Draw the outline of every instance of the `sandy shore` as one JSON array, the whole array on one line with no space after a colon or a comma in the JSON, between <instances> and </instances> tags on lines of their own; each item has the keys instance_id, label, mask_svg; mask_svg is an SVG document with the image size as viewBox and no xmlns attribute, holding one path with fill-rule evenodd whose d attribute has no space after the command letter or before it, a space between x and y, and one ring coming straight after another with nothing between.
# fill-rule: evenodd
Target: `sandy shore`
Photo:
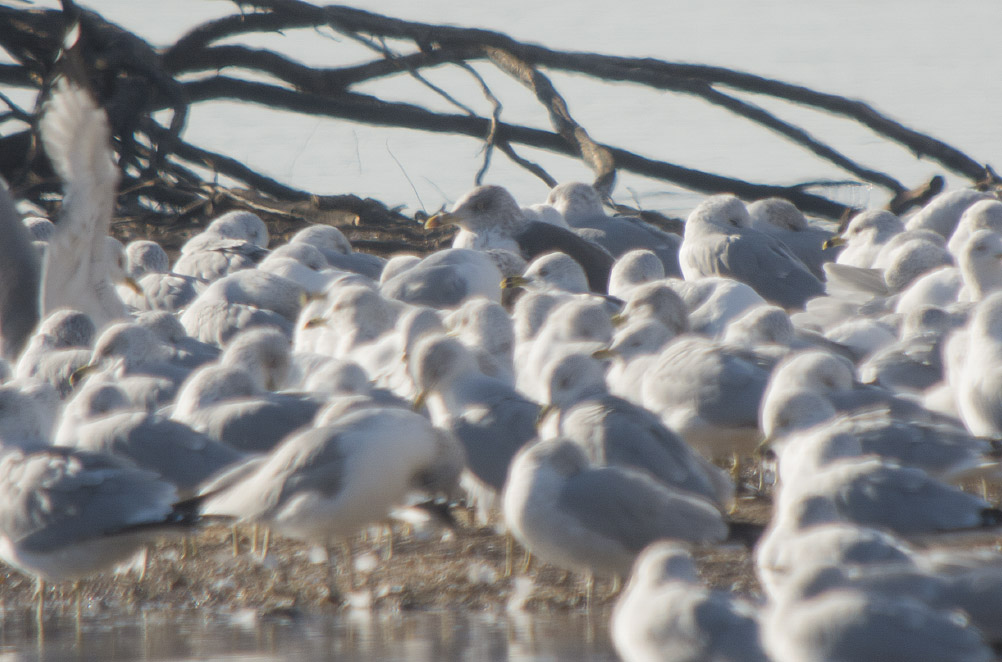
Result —
<instances>
[{"instance_id":1,"label":"sandy shore","mask_svg":"<svg viewBox=\"0 0 1002 662\"><path fill-rule=\"evenodd\" d=\"M230 611L252 609L260 614L293 617L300 614L330 612L350 607L383 610L451 609L460 610L501 610L513 605L531 612L585 609L584 579L534 560L526 574L522 572L523 550L515 544L512 575L505 576L506 538L490 529L461 525L454 529L434 528L408 533L403 526L395 526L391 553L379 526L351 539L354 573L349 578L341 549L335 548L331 557L321 548L273 536L266 557L251 549L251 527L239 528L240 553L234 555L232 529L221 525L210 526L193 538L195 552L182 539L164 540L149 550L144 577L139 578L140 566L98 576L80 583L83 614L128 613L149 609ZM723 549L697 551L702 574L709 585L755 596L758 590L749 552L737 545ZM0 609L7 612L34 609L35 580L3 566ZM46 587L46 612L65 612L76 608L70 583ZM765 522L770 506L766 498L742 498L735 515L743 520ZM601 577L596 581L592 609L608 610L615 599L612 581Z\"/></svg>"}]
</instances>

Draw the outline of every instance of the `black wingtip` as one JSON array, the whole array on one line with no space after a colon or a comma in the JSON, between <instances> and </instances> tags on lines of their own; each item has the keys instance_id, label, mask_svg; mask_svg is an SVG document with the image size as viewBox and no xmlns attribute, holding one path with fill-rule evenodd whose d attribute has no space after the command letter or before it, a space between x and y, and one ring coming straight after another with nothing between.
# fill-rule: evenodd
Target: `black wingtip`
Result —
<instances>
[{"instance_id":1,"label":"black wingtip","mask_svg":"<svg viewBox=\"0 0 1002 662\"><path fill-rule=\"evenodd\" d=\"M981 516L982 526L986 528L991 528L1002 527L1002 510L994 508L987 508L981 511Z\"/></svg>"},{"instance_id":2,"label":"black wingtip","mask_svg":"<svg viewBox=\"0 0 1002 662\"><path fill-rule=\"evenodd\" d=\"M760 524L748 522L733 521L729 523L729 530L726 542L739 543L749 549L754 548L763 534L766 527L764 524Z\"/></svg>"}]
</instances>

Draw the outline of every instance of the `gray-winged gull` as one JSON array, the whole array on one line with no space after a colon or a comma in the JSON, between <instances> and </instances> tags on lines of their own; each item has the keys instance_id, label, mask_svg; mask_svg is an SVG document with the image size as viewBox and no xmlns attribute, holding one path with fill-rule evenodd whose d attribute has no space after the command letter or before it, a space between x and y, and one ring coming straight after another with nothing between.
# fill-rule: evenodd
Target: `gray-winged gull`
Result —
<instances>
[{"instance_id":1,"label":"gray-winged gull","mask_svg":"<svg viewBox=\"0 0 1002 662\"><path fill-rule=\"evenodd\" d=\"M15 206L5 182L0 179L0 228L4 241L0 243L0 357L13 361L17 358L39 320L39 281L41 270L39 260L32 248L30 236L20 221L20 215Z\"/></svg>"},{"instance_id":2,"label":"gray-winged gull","mask_svg":"<svg viewBox=\"0 0 1002 662\"><path fill-rule=\"evenodd\" d=\"M347 415L331 426L310 429L287 438L263 460L253 459L255 468L224 489L213 494L204 502L203 513L232 516L242 521L260 523L278 534L328 545L353 534L366 525L384 520L392 507L400 505L408 493L417 490L452 496L464 462L461 448L449 433L436 429L421 415L400 408L363 409Z\"/></svg>"},{"instance_id":3,"label":"gray-winged gull","mask_svg":"<svg viewBox=\"0 0 1002 662\"><path fill-rule=\"evenodd\" d=\"M530 551L541 559L565 569L592 574L626 576L640 551L654 540L668 538L702 544L722 542L728 535L728 526L717 507L706 499L668 487L645 473L619 466L595 466L589 462L583 449L570 439L554 438L529 444L517 454L512 464L503 497L505 521L513 535Z\"/></svg>"},{"instance_id":4,"label":"gray-winged gull","mask_svg":"<svg viewBox=\"0 0 1002 662\"><path fill-rule=\"evenodd\" d=\"M824 284L782 242L771 235L752 228L748 210L739 199L728 195L716 195L705 200L693 210L686 221L685 234L679 253L679 259L683 275L686 280L710 276L726 276L745 283L767 300L785 308L803 308L809 299L824 293Z\"/></svg>"},{"instance_id":5,"label":"gray-winged gull","mask_svg":"<svg viewBox=\"0 0 1002 662\"><path fill-rule=\"evenodd\" d=\"M463 477L464 488L484 520L494 507L494 498L504 485L512 458L524 445L536 436L536 425L541 406L519 394L509 383L481 374L474 356L459 340L445 336L431 336L418 343L409 361L415 384L420 389L417 403L427 405L431 420L437 426L451 431L463 446L466 453L468 473Z\"/></svg>"},{"instance_id":6,"label":"gray-winged gull","mask_svg":"<svg viewBox=\"0 0 1002 662\"><path fill-rule=\"evenodd\" d=\"M667 275L680 276L678 253L682 238L677 235L665 232L634 217L606 215L600 196L593 186L578 181L557 185L549 193L546 201L562 214L567 224L581 236L602 246L616 259L632 249L645 249L653 251L662 263Z\"/></svg>"},{"instance_id":7,"label":"gray-winged gull","mask_svg":"<svg viewBox=\"0 0 1002 662\"><path fill-rule=\"evenodd\" d=\"M605 249L576 235L570 230L544 222L528 220L507 189L497 186L480 186L469 192L455 204L451 212L436 214L427 221L425 227L432 228L450 224L459 226L462 230L455 238L453 246L482 250L501 248L531 259L546 252L559 251L568 254L585 268L591 290L606 294L609 273L614 260Z\"/></svg>"},{"instance_id":8,"label":"gray-winged gull","mask_svg":"<svg viewBox=\"0 0 1002 662\"><path fill-rule=\"evenodd\" d=\"M887 210L867 210L853 217L841 233L827 242L831 246L841 246L842 248L836 259L836 263L863 268L872 268L884 245L896 235L905 231L904 224L897 216Z\"/></svg>"},{"instance_id":9,"label":"gray-winged gull","mask_svg":"<svg viewBox=\"0 0 1002 662\"><path fill-rule=\"evenodd\" d=\"M772 366L753 355L725 347L705 338L684 334L676 338L665 347L644 376L642 386L642 404L660 417L668 426L708 459L721 459L750 456L761 438L758 428L758 410Z\"/></svg>"},{"instance_id":10,"label":"gray-winged gull","mask_svg":"<svg viewBox=\"0 0 1002 662\"><path fill-rule=\"evenodd\" d=\"M931 230L948 239L955 230L964 211L976 202L992 198L989 193L967 188L962 188L941 192L933 198L917 212L910 216L905 223L908 230L918 230L922 229Z\"/></svg>"},{"instance_id":11,"label":"gray-winged gull","mask_svg":"<svg viewBox=\"0 0 1002 662\"><path fill-rule=\"evenodd\" d=\"M1002 201L991 198L978 201L967 208L962 214L954 231L950 236L947 245L951 253L957 254L960 248L975 231L987 229L1002 233Z\"/></svg>"},{"instance_id":12,"label":"gray-winged gull","mask_svg":"<svg viewBox=\"0 0 1002 662\"><path fill-rule=\"evenodd\" d=\"M171 418L182 422L218 441L245 452L267 452L288 435L301 428L310 425L321 405L320 399L309 394L261 392L256 379L241 368L218 365L207 365L194 372L182 386L174 402Z\"/></svg>"},{"instance_id":13,"label":"gray-winged gull","mask_svg":"<svg viewBox=\"0 0 1002 662\"><path fill-rule=\"evenodd\" d=\"M616 260L610 273L608 294L621 299L625 299L630 289L639 285L665 279L664 266L653 251L637 249L626 252Z\"/></svg>"},{"instance_id":14,"label":"gray-winged gull","mask_svg":"<svg viewBox=\"0 0 1002 662\"><path fill-rule=\"evenodd\" d=\"M580 444L594 465L616 465L646 472L669 487L690 492L710 500L724 511L732 507L735 489L733 482L726 473L701 456L661 422L654 414L641 407L609 393L604 380L604 367L599 361L582 354L571 354L546 364L542 372L549 407L556 410L551 416L555 423L555 433L544 423L540 435L564 437Z\"/></svg>"},{"instance_id":15,"label":"gray-winged gull","mask_svg":"<svg viewBox=\"0 0 1002 662\"><path fill-rule=\"evenodd\" d=\"M891 597L862 590L843 589L824 593L812 599L794 602L785 609L769 611L763 621L763 639L771 659L777 662L834 661L858 662L898 660L912 662L937 662L943 660L959 662L987 662L995 658L977 630L958 614L930 607L912 598Z\"/></svg>"},{"instance_id":16,"label":"gray-winged gull","mask_svg":"<svg viewBox=\"0 0 1002 662\"><path fill-rule=\"evenodd\" d=\"M38 617L40 622L43 614L44 583L79 579L104 570L133 556L147 543L172 531L185 531L199 519L188 504L178 504L175 487L152 472L139 469L130 463L107 455L60 448L48 448L30 452L5 448L0 462L0 559L20 571L35 577L38 583Z\"/></svg>"},{"instance_id":17,"label":"gray-winged gull","mask_svg":"<svg viewBox=\"0 0 1002 662\"><path fill-rule=\"evenodd\" d=\"M242 459L244 455L231 447L194 430L180 422L145 412L118 412L90 421L78 427L66 444L80 450L98 451L128 459L139 467L153 472L174 485L182 496L194 493L200 484L223 468Z\"/></svg>"},{"instance_id":18,"label":"gray-winged gull","mask_svg":"<svg viewBox=\"0 0 1002 662\"><path fill-rule=\"evenodd\" d=\"M812 226L802 212L797 209L795 205L786 199L773 197L755 201L747 206L751 221L751 227L772 235L784 243L819 278L824 279L823 263L835 260L838 253L837 246L826 246L827 242L833 237L834 233L821 227Z\"/></svg>"},{"instance_id":19,"label":"gray-winged gull","mask_svg":"<svg viewBox=\"0 0 1002 662\"><path fill-rule=\"evenodd\" d=\"M501 298L501 286L502 274L488 254L482 251L460 248L452 248L433 253L406 270L384 281L380 286L380 291L385 297L414 305L421 305L441 309L455 309L469 299L480 297L499 302Z\"/></svg>"},{"instance_id":20,"label":"gray-winged gull","mask_svg":"<svg viewBox=\"0 0 1002 662\"><path fill-rule=\"evenodd\" d=\"M756 606L724 591L709 590L700 580L690 552L679 543L657 542L649 546L638 556L627 584L613 609L610 634L617 651L625 662L693 662L697 660L720 662L765 662L769 659L762 648Z\"/></svg>"}]
</instances>

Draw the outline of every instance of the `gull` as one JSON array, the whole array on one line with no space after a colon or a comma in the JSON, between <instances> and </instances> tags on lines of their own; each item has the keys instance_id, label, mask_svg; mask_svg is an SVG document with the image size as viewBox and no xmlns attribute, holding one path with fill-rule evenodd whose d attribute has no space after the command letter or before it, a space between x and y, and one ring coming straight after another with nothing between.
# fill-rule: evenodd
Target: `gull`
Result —
<instances>
[{"instance_id":1,"label":"gull","mask_svg":"<svg viewBox=\"0 0 1002 662\"><path fill-rule=\"evenodd\" d=\"M962 553L957 563L951 565L948 551L945 559L922 564L919 557L902 562L871 565L814 565L798 570L775 599L777 604L807 600L834 590L853 589L890 598L912 598L929 607L947 612L961 611L990 643L996 644L1002 635L1002 623L1000 597L1002 586L1002 574L997 558L972 563Z\"/></svg>"},{"instance_id":2,"label":"gull","mask_svg":"<svg viewBox=\"0 0 1002 662\"><path fill-rule=\"evenodd\" d=\"M766 304L766 300L748 285L730 278L712 276L683 281L670 279L666 282L678 293L685 303L689 312L689 324L692 331L712 337L720 335L725 330L728 323L753 307Z\"/></svg>"},{"instance_id":3,"label":"gull","mask_svg":"<svg viewBox=\"0 0 1002 662\"><path fill-rule=\"evenodd\" d=\"M917 212L908 218L906 226L908 230L916 230L923 229L932 230L947 240L955 230L964 211L975 203L992 197L989 193L967 188L962 188L940 193L933 198Z\"/></svg>"},{"instance_id":4,"label":"gull","mask_svg":"<svg viewBox=\"0 0 1002 662\"><path fill-rule=\"evenodd\" d=\"M718 195L708 198L696 207L687 219L684 239L678 254L682 272L686 280L710 276L725 276L746 283L765 299L785 308L803 308L808 299L824 294L824 284L780 241L771 235L752 228L748 210L738 198L728 195Z\"/></svg>"},{"instance_id":5,"label":"gull","mask_svg":"<svg viewBox=\"0 0 1002 662\"><path fill-rule=\"evenodd\" d=\"M170 412L170 417L238 450L246 452L266 452L294 431L309 425L321 406L319 399L308 394L290 393L275 393L261 390L255 377L241 368L218 364L210 364L198 369L182 384Z\"/></svg>"},{"instance_id":6,"label":"gull","mask_svg":"<svg viewBox=\"0 0 1002 662\"><path fill-rule=\"evenodd\" d=\"M4 447L0 462L0 560L37 579L38 623L42 623L45 583L80 579L105 570L130 558L152 541L172 531L183 533L199 520L190 503L178 502L174 486L153 473L106 454L51 447L28 452Z\"/></svg>"},{"instance_id":7,"label":"gull","mask_svg":"<svg viewBox=\"0 0 1002 662\"><path fill-rule=\"evenodd\" d=\"M356 273L375 281L380 279L386 260L376 255L354 251L349 241L339 229L325 224L313 224L299 231L289 239L289 246L307 245L318 249L324 257L327 265L334 269Z\"/></svg>"},{"instance_id":8,"label":"gull","mask_svg":"<svg viewBox=\"0 0 1002 662\"><path fill-rule=\"evenodd\" d=\"M602 246L616 259L632 249L648 249L655 253L661 262L666 273L675 276L680 276L678 253L682 237L659 230L638 218L622 216L609 216L605 214L600 196L593 186L579 182L570 182L553 187L547 197L547 203L553 206L563 217L567 224L581 236Z\"/></svg>"},{"instance_id":9,"label":"gull","mask_svg":"<svg viewBox=\"0 0 1002 662\"><path fill-rule=\"evenodd\" d=\"M371 408L347 414L333 425L309 429L289 437L262 459L252 457L253 469L242 473L239 465L231 470L244 475L224 488L208 494L202 506L202 513L236 517L240 521L260 524L280 535L328 545L354 534L366 525L384 520L393 507L401 504L408 493L418 490L452 496L464 461L461 447L449 433L434 427L422 415L400 408Z\"/></svg>"},{"instance_id":10,"label":"gull","mask_svg":"<svg viewBox=\"0 0 1002 662\"><path fill-rule=\"evenodd\" d=\"M189 335L209 344L223 345L234 335L245 328L256 326L275 326L290 335L305 296L305 290L294 281L262 270L248 268L220 278L204 290L181 314L180 321Z\"/></svg>"},{"instance_id":11,"label":"gull","mask_svg":"<svg viewBox=\"0 0 1002 662\"><path fill-rule=\"evenodd\" d=\"M201 283L195 278L169 272L169 257L162 247L155 242L147 240L137 240L129 243L125 248L126 254L127 286L118 286L118 292L128 307L138 310L157 310L178 311L195 299L201 289Z\"/></svg>"},{"instance_id":12,"label":"gull","mask_svg":"<svg viewBox=\"0 0 1002 662\"><path fill-rule=\"evenodd\" d=\"M708 589L699 578L691 554L683 545L670 542L654 542L636 558L629 581L612 611L611 635L615 648L625 662L686 662L696 660L712 660L716 662L765 662L769 659L762 647L756 607L725 592Z\"/></svg>"},{"instance_id":13,"label":"gull","mask_svg":"<svg viewBox=\"0 0 1002 662\"><path fill-rule=\"evenodd\" d=\"M31 244L31 237L20 221L20 215L15 206L5 182L0 179L0 234L5 238L0 244L0 358L14 361L20 354L39 320L39 292L40 264Z\"/></svg>"},{"instance_id":14,"label":"gull","mask_svg":"<svg viewBox=\"0 0 1002 662\"><path fill-rule=\"evenodd\" d=\"M811 599L794 602L785 609L769 610L763 622L763 641L771 659L776 662L835 661L855 662L897 660L915 662L949 660L959 662L987 662L995 657L977 630L957 613L936 609L909 597L894 597L857 589L841 589L826 592Z\"/></svg>"},{"instance_id":15,"label":"gull","mask_svg":"<svg viewBox=\"0 0 1002 662\"><path fill-rule=\"evenodd\" d=\"M958 254L962 246L975 231L986 229L1002 233L1002 201L992 198L988 198L976 202L965 209L958 222L957 226L949 238L947 246L951 253Z\"/></svg>"},{"instance_id":16,"label":"gull","mask_svg":"<svg viewBox=\"0 0 1002 662\"><path fill-rule=\"evenodd\" d=\"M668 487L646 473L620 466L594 466L580 446L569 439L557 437L538 441L523 448L513 460L503 495L503 510L506 524L513 535L534 555L563 569L590 574L626 576L640 551L654 540L665 538L701 544L719 543L728 537L728 526L717 507L702 497Z\"/></svg>"},{"instance_id":17,"label":"gull","mask_svg":"<svg viewBox=\"0 0 1002 662\"><path fill-rule=\"evenodd\" d=\"M1002 372L998 363L1002 356L1002 292L995 292L981 301L975 309L966 331L966 352L959 374L953 375L955 379L954 387L959 412L967 429L975 435L997 439L1002 433Z\"/></svg>"},{"instance_id":18,"label":"gull","mask_svg":"<svg viewBox=\"0 0 1002 662\"><path fill-rule=\"evenodd\" d=\"M200 484L223 468L244 458L244 454L193 429L184 424L159 415L146 412L123 411L97 418L78 426L65 445L81 450L101 452L129 460L139 467L153 472L176 487L181 496L192 496Z\"/></svg>"},{"instance_id":19,"label":"gull","mask_svg":"<svg viewBox=\"0 0 1002 662\"><path fill-rule=\"evenodd\" d=\"M60 307L73 307L89 315L99 329L113 320L125 317L127 312L112 283L113 266L110 262L106 240L115 206L115 194L119 176L114 160L107 117L87 92L62 79L57 83L40 122L42 141L53 167L64 183L64 200L57 231L48 243L42 270L39 313L43 316Z\"/></svg>"},{"instance_id":20,"label":"gull","mask_svg":"<svg viewBox=\"0 0 1002 662\"><path fill-rule=\"evenodd\" d=\"M481 297L500 303L502 274L489 255L482 251L460 248L453 248L435 252L414 265L381 283L380 291L385 297L414 305L428 306L438 309L455 309L469 299Z\"/></svg>"},{"instance_id":21,"label":"gull","mask_svg":"<svg viewBox=\"0 0 1002 662\"><path fill-rule=\"evenodd\" d=\"M842 458L828 463L809 477L802 477L793 484L784 484L775 503L776 512L796 507L803 503L814 503L820 522L847 521L869 526L882 527L901 536L935 536L948 537L954 534L988 532L997 529L1002 521L1002 514L983 499L940 481L919 469L897 465L872 456Z\"/></svg>"},{"instance_id":22,"label":"gull","mask_svg":"<svg viewBox=\"0 0 1002 662\"><path fill-rule=\"evenodd\" d=\"M758 411L772 366L768 362L748 352L725 347L706 338L685 333L675 338L665 347L644 376L641 388L641 403L656 414L673 430L709 460L746 457L752 453L761 439L758 426Z\"/></svg>"},{"instance_id":23,"label":"gull","mask_svg":"<svg viewBox=\"0 0 1002 662\"><path fill-rule=\"evenodd\" d=\"M553 361L541 370L547 396L548 411L554 411L555 433L544 432L541 425L541 436L561 436L580 444L594 465L614 465L644 471L671 488L687 491L710 500L723 510L733 506L734 483L726 473L701 456L661 422L655 415L643 408L609 393L604 380L604 366L595 359L583 354L571 354Z\"/></svg>"},{"instance_id":24,"label":"gull","mask_svg":"<svg viewBox=\"0 0 1002 662\"><path fill-rule=\"evenodd\" d=\"M608 292L610 296L625 299L629 290L643 284L663 280L666 276L663 263L654 252L642 249L635 249L625 253L616 260L610 273Z\"/></svg>"},{"instance_id":25,"label":"gull","mask_svg":"<svg viewBox=\"0 0 1002 662\"><path fill-rule=\"evenodd\" d=\"M819 278L824 279L823 263L835 260L838 250L833 246L825 247L826 243L834 236L832 232L819 227L812 227L805 216L787 199L772 197L753 202L747 207L751 220L751 227L772 235L784 243Z\"/></svg>"},{"instance_id":26,"label":"gull","mask_svg":"<svg viewBox=\"0 0 1002 662\"><path fill-rule=\"evenodd\" d=\"M509 383L483 374L479 369L473 354L457 339L445 336L431 336L418 343L410 360L411 371L419 392L415 402L416 407L426 404L433 424L454 434L465 450L467 465L462 484L482 520L486 521L494 506L497 494L501 492L513 457L525 444L535 438L540 406L517 392Z\"/></svg>"},{"instance_id":27,"label":"gull","mask_svg":"<svg viewBox=\"0 0 1002 662\"><path fill-rule=\"evenodd\" d=\"M444 321L445 328L471 350L477 358L478 366L484 374L499 378L507 383L514 384L514 365L515 331L511 316L501 305L484 299L473 299L457 310L448 315Z\"/></svg>"},{"instance_id":28,"label":"gull","mask_svg":"<svg viewBox=\"0 0 1002 662\"><path fill-rule=\"evenodd\" d=\"M916 549L899 537L884 530L848 522L833 522L809 525L802 530L790 526L782 527L777 524L770 529L756 547L754 557L756 573L767 596L775 599L795 573L816 567L838 567L844 565L872 565L876 567L902 563L912 563L917 554Z\"/></svg>"},{"instance_id":29,"label":"gull","mask_svg":"<svg viewBox=\"0 0 1002 662\"><path fill-rule=\"evenodd\" d=\"M474 189L457 201L451 212L443 212L431 217L424 226L429 229L447 225L458 225L461 229L454 239L453 247L483 250L497 248L512 252L528 260L546 252L559 251L568 254L584 267L592 291L606 294L613 258L605 249L576 235L570 230L546 222L529 220L508 191L500 186L481 186Z\"/></svg>"}]
</instances>

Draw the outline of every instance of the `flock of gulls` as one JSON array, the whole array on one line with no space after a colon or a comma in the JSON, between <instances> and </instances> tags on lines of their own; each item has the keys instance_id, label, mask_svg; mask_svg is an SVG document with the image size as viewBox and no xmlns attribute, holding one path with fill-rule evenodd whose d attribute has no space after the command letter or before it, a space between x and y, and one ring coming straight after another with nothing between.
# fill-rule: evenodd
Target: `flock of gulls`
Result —
<instances>
[{"instance_id":1,"label":"flock of gulls","mask_svg":"<svg viewBox=\"0 0 1002 662\"><path fill-rule=\"evenodd\" d=\"M63 81L49 100L40 127L43 144L66 189L59 223L22 215L0 187L0 560L39 580L39 610L45 583L79 579L108 570L161 537L188 535L205 520L252 524L278 535L329 546L413 503L466 503L480 522L510 534L542 561L576 573L628 579L612 613L612 636L626 660L957 660L989 660L1002 640L1002 555L956 543L1002 527L1002 514L980 495L1002 477L995 440L1002 436L1002 201L969 188L945 192L905 219L880 210L863 211L837 235L778 198L747 204L729 194L709 197L690 213L681 238L631 218L606 216L596 190L579 182L556 186L545 203L523 208L500 186L479 186L425 226L458 225L453 247L427 255L376 256L355 252L337 228L313 224L279 246L270 246L266 225L249 211L223 214L185 244L173 265L158 244L140 239L124 246L108 236L117 179L106 118L87 93ZM756 598L708 588L699 577L692 550L750 542L763 594ZM774 512L763 532L731 518L739 490L770 490ZM767 485L742 484L741 468L753 465Z\"/></svg>"}]
</instances>

